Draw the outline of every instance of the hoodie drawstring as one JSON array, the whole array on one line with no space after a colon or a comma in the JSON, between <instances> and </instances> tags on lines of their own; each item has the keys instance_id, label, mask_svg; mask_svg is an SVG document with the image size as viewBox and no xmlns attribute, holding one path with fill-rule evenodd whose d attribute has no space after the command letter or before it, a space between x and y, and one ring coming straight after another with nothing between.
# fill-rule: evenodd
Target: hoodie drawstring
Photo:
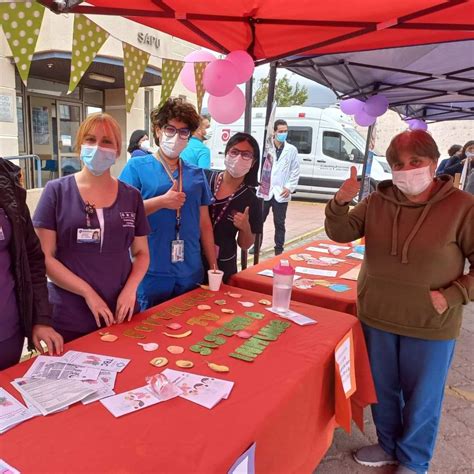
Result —
<instances>
[{"instance_id":1,"label":"hoodie drawstring","mask_svg":"<svg viewBox=\"0 0 474 474\"><path fill-rule=\"evenodd\" d=\"M419 230L424 221L428 214L431 207L431 203L428 203L425 207L423 211L411 232L407 238L403 246L402 253L402 263L407 265L408 261L408 254L409 246L416 234Z\"/></svg>"},{"instance_id":2,"label":"hoodie drawstring","mask_svg":"<svg viewBox=\"0 0 474 474\"><path fill-rule=\"evenodd\" d=\"M397 256L398 239L397 240L398 234L398 220L401 208L400 204L399 206L398 204L397 208L393 223L392 232L392 243L391 254L393 256Z\"/></svg>"}]
</instances>

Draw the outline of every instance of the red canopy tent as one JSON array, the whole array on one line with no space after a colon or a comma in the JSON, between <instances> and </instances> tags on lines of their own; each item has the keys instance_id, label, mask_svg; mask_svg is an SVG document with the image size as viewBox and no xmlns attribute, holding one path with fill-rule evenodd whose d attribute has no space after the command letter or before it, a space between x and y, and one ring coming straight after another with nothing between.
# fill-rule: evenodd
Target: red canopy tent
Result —
<instances>
[{"instance_id":1,"label":"red canopy tent","mask_svg":"<svg viewBox=\"0 0 474 474\"><path fill-rule=\"evenodd\" d=\"M45 5L55 11L89 14L118 15L210 49L224 53L240 49L247 50L259 64L297 55L315 55L388 48L471 39L474 39L474 2L470 0L399 0L395 2L375 0L334 0L330 2L318 2L314 0L300 0L296 2L277 0L207 0L200 2L190 2L186 0L89 0L85 6L81 0L39 0Z\"/></svg>"}]
</instances>

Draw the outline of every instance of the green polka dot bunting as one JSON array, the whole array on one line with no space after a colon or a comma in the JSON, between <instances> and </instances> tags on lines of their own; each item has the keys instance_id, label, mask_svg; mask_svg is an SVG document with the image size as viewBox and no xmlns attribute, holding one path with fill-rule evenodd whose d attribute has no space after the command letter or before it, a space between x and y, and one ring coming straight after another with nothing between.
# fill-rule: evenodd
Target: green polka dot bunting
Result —
<instances>
[{"instance_id":1,"label":"green polka dot bunting","mask_svg":"<svg viewBox=\"0 0 474 474\"><path fill-rule=\"evenodd\" d=\"M168 59L163 59L162 66L162 80L160 106L161 107L171 95L175 85L180 73L183 68L185 63L181 61Z\"/></svg>"},{"instance_id":2,"label":"green polka dot bunting","mask_svg":"<svg viewBox=\"0 0 474 474\"><path fill-rule=\"evenodd\" d=\"M83 15L75 14L74 21L72 50L71 69L68 93L73 92L76 87L94 59L98 52L109 36L109 34L99 26Z\"/></svg>"},{"instance_id":3,"label":"green polka dot bunting","mask_svg":"<svg viewBox=\"0 0 474 474\"><path fill-rule=\"evenodd\" d=\"M19 74L25 85L29 74L32 59L40 31L45 9L43 6L35 2L28 1L23 3L16 3L10 2L4 3L0 3L0 14L1 24L7 40L11 49L15 63L18 69Z\"/></svg>"},{"instance_id":4,"label":"green polka dot bunting","mask_svg":"<svg viewBox=\"0 0 474 474\"><path fill-rule=\"evenodd\" d=\"M196 86L197 102L197 109L198 113L201 113L202 104L205 91L203 83L203 77L204 71L209 62L198 62L194 63L195 81Z\"/></svg>"},{"instance_id":5,"label":"green polka dot bunting","mask_svg":"<svg viewBox=\"0 0 474 474\"><path fill-rule=\"evenodd\" d=\"M124 74L125 92L126 108L127 112L130 112L137 92L141 82L151 54L149 54L126 43L123 43L124 65Z\"/></svg>"}]
</instances>

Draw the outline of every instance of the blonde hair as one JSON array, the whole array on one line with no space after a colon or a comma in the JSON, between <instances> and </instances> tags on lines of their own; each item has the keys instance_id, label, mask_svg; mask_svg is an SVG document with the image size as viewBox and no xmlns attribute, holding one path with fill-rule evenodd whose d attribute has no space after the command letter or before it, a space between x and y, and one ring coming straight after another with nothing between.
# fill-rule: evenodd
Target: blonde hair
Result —
<instances>
[{"instance_id":1,"label":"blonde hair","mask_svg":"<svg viewBox=\"0 0 474 474\"><path fill-rule=\"evenodd\" d=\"M121 129L117 121L110 115L106 113L99 113L90 114L81 124L76 135L76 141L75 150L78 154L85 138L91 131L94 128L98 125L102 125L110 131L117 147L117 156L121 155L122 141Z\"/></svg>"}]
</instances>

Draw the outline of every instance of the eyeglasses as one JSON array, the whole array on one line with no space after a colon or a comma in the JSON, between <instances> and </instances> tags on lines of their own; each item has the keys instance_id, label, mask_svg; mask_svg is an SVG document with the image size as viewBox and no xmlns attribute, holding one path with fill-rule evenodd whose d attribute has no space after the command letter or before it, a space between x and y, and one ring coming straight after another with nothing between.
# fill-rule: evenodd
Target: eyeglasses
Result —
<instances>
[{"instance_id":1,"label":"eyeglasses","mask_svg":"<svg viewBox=\"0 0 474 474\"><path fill-rule=\"evenodd\" d=\"M233 158L238 158L236 157L241 156L243 160L247 161L253 159L253 153L249 151L242 151L235 148L231 148L228 153L229 156Z\"/></svg>"},{"instance_id":2,"label":"eyeglasses","mask_svg":"<svg viewBox=\"0 0 474 474\"><path fill-rule=\"evenodd\" d=\"M170 138L174 137L177 133L181 139L185 140L189 139L191 133L190 129L186 128L182 128L178 129L175 127L171 125L168 124L163 127L163 133L164 133L166 137Z\"/></svg>"}]
</instances>

